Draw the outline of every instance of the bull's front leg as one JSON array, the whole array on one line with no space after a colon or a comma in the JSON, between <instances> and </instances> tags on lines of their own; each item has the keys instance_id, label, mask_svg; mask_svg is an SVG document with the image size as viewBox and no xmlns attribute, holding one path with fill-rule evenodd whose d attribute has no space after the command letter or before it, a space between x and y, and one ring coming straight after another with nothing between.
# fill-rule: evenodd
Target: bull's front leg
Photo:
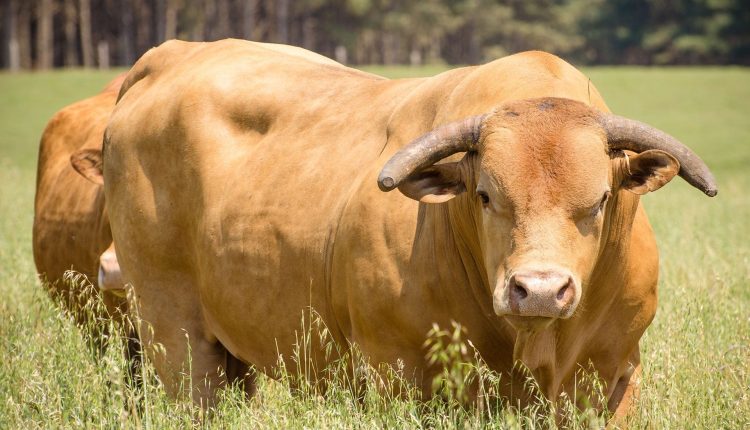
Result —
<instances>
[{"instance_id":1,"label":"bull's front leg","mask_svg":"<svg viewBox=\"0 0 750 430\"><path fill-rule=\"evenodd\" d=\"M608 408L613 414L608 424L607 428L626 428L628 425L629 417L632 412L640 394L640 385L642 372L642 368L639 361L635 363L631 363L631 366L625 374L620 377L609 401Z\"/></svg>"}]
</instances>

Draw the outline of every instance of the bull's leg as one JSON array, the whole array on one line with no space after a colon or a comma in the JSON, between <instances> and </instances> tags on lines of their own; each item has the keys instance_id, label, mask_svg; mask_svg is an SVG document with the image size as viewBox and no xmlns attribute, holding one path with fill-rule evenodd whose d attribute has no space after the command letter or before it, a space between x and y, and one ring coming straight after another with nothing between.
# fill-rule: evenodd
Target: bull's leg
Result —
<instances>
[{"instance_id":1,"label":"bull's leg","mask_svg":"<svg viewBox=\"0 0 750 430\"><path fill-rule=\"evenodd\" d=\"M226 384L226 375L222 368L225 363L226 352L220 343L201 338L199 331L183 328L179 331L169 333L165 333L158 327L154 327L152 335L143 335L146 354L152 361L157 373L170 397L190 396L194 402L204 407L214 405L216 389Z\"/></svg>"},{"instance_id":2,"label":"bull's leg","mask_svg":"<svg viewBox=\"0 0 750 430\"><path fill-rule=\"evenodd\" d=\"M632 408L637 400L640 393L641 365L637 364L629 376L621 378L618 383L610 400L609 408L615 411L608 425L608 428L627 428L627 420ZM619 404L612 401L619 400Z\"/></svg>"},{"instance_id":3,"label":"bull's leg","mask_svg":"<svg viewBox=\"0 0 750 430\"><path fill-rule=\"evenodd\" d=\"M631 359L632 371L627 373L621 377L617 383L607 406L610 411L614 411L612 417L607 425L607 428L628 428L628 417L631 413L640 393L641 374L640 353L637 348Z\"/></svg>"},{"instance_id":4,"label":"bull's leg","mask_svg":"<svg viewBox=\"0 0 750 430\"><path fill-rule=\"evenodd\" d=\"M249 399L255 392L256 388L255 380L257 375L253 369L242 361L227 351L226 354L226 370L227 378L230 383L236 383L241 384L243 390Z\"/></svg>"},{"instance_id":5,"label":"bull's leg","mask_svg":"<svg viewBox=\"0 0 750 430\"><path fill-rule=\"evenodd\" d=\"M195 403L207 408L215 404L217 390L225 386L230 379L241 378L246 382L245 390L249 392L253 390L252 377L246 377L247 367L231 356L205 325L195 289L191 288L191 279L187 276L172 276L170 280L156 282L153 276L143 283L133 282L137 298L136 308L139 319L137 326L147 357L152 360L157 373L169 395L175 397L189 395Z\"/></svg>"}]
</instances>

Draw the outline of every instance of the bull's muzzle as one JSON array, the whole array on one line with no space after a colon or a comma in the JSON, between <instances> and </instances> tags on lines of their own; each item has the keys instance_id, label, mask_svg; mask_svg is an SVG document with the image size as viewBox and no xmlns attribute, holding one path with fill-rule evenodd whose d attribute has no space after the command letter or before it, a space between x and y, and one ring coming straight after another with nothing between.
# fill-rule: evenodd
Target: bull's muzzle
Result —
<instances>
[{"instance_id":1,"label":"bull's muzzle","mask_svg":"<svg viewBox=\"0 0 750 430\"><path fill-rule=\"evenodd\" d=\"M500 310L496 305L496 313L509 315L528 317L567 318L571 316L575 310L580 294L580 287L574 276L568 270L528 270L524 271L517 271L508 278L505 284L503 298L506 303L501 303Z\"/></svg>"},{"instance_id":2,"label":"bull's muzzle","mask_svg":"<svg viewBox=\"0 0 750 430\"><path fill-rule=\"evenodd\" d=\"M110 246L99 258L98 285L100 290L106 291L123 290L125 287L115 251L114 246Z\"/></svg>"}]
</instances>

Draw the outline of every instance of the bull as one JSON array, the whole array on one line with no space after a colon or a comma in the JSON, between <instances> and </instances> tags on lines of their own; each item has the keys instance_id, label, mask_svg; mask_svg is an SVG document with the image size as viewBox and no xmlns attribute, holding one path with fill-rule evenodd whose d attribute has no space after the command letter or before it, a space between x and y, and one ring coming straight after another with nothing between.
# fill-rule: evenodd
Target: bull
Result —
<instances>
[{"instance_id":1,"label":"bull","mask_svg":"<svg viewBox=\"0 0 750 430\"><path fill-rule=\"evenodd\" d=\"M656 313L658 257L654 236L638 196L659 189L677 174L710 197L718 193L714 178L700 158L675 138L646 124L611 114L600 94L585 76L560 58L541 52L520 53L479 66L454 69L430 78L390 80L242 41L229 40L212 43L167 42L144 55L129 72L105 134L103 173L107 206L123 275L133 285L145 344L164 346L149 353L170 394L180 394L180 372L190 356L194 400L211 403L216 389L238 374L229 370L252 364L258 369L273 369L280 356L290 370L300 372L292 358L302 310L313 307L342 349L355 343L373 363L401 364L427 397L432 394L430 381L441 370L429 365L422 342L433 324L460 323L488 366L508 376L503 395L517 398L524 381L511 370L518 361L530 370L544 395L553 401L564 393L574 395L577 369L588 366L603 380L608 409L624 414L636 393L640 369L639 340ZM310 359L325 364L326 354L313 345Z\"/></svg>"},{"instance_id":2,"label":"bull","mask_svg":"<svg viewBox=\"0 0 750 430\"><path fill-rule=\"evenodd\" d=\"M37 270L51 295L61 300L66 308L81 321L85 318L81 308L95 296L100 295L106 307L106 313L112 316L121 316L126 305L123 299L124 289L116 256L108 219L104 206L104 193L100 180L86 181L76 172L98 167L93 165L89 154L101 152L102 139L109 116L114 108L118 92L126 75L122 74L111 81L99 94L67 106L56 113L47 124L40 142L38 160L33 229L33 253ZM63 279L65 272L72 269L86 275L99 289L90 292L71 290L74 285Z\"/></svg>"}]
</instances>

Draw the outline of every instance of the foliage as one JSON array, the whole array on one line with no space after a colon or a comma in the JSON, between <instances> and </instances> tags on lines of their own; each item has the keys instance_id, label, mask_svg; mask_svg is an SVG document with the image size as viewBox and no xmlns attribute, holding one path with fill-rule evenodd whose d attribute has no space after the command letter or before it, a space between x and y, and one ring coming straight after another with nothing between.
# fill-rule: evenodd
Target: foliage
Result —
<instances>
[{"instance_id":1,"label":"foliage","mask_svg":"<svg viewBox=\"0 0 750 430\"><path fill-rule=\"evenodd\" d=\"M613 64L720 64L733 63L750 64L747 55L750 45L750 10L744 0L676 0L672 1L652 0L596 0L593 5L589 2L569 2L574 14L579 14L578 29L587 42L578 49L583 61Z\"/></svg>"},{"instance_id":2,"label":"foliage","mask_svg":"<svg viewBox=\"0 0 750 430\"><path fill-rule=\"evenodd\" d=\"M52 66L94 65L94 51L102 68L112 64L128 66L148 49L172 38L197 41L209 41L232 37L302 46L343 62L355 64L475 64L520 51L536 49L554 53L584 64L750 64L750 9L745 0L312 0L86 0L8 0L0 4L0 16L8 30L0 33L0 67L45 68Z\"/></svg>"}]
</instances>

